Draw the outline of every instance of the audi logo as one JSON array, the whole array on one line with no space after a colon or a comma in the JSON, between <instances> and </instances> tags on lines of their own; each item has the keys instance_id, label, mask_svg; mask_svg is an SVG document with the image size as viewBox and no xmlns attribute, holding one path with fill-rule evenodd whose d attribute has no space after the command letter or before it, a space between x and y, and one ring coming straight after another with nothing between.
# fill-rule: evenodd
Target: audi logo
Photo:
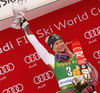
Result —
<instances>
[{"instance_id":1,"label":"audi logo","mask_svg":"<svg viewBox=\"0 0 100 93\"><path fill-rule=\"evenodd\" d=\"M14 64L10 63L6 64L8 65L0 66L0 75L4 75L4 74L14 70L15 67Z\"/></svg>"},{"instance_id":2,"label":"audi logo","mask_svg":"<svg viewBox=\"0 0 100 93\"><path fill-rule=\"evenodd\" d=\"M93 53L94 58L96 59L100 59L100 50L96 51Z\"/></svg>"},{"instance_id":3,"label":"audi logo","mask_svg":"<svg viewBox=\"0 0 100 93\"><path fill-rule=\"evenodd\" d=\"M33 62L35 62L35 61L40 59L40 57L37 53L36 51L34 54L30 54L30 55L25 57L24 60L27 64L29 64Z\"/></svg>"},{"instance_id":4,"label":"audi logo","mask_svg":"<svg viewBox=\"0 0 100 93\"><path fill-rule=\"evenodd\" d=\"M99 35L100 35L100 25L98 28L94 28L93 30L88 31L84 33L84 36L86 39L90 39L95 37Z\"/></svg>"},{"instance_id":5,"label":"audi logo","mask_svg":"<svg viewBox=\"0 0 100 93\"><path fill-rule=\"evenodd\" d=\"M53 78L54 77L54 73L51 71L47 71L49 72L44 72L44 73L34 77L33 80L34 83L37 84L41 84L39 83L44 82L48 80Z\"/></svg>"},{"instance_id":6,"label":"audi logo","mask_svg":"<svg viewBox=\"0 0 100 93\"><path fill-rule=\"evenodd\" d=\"M22 92L24 88L22 84L18 83L18 84L8 88L9 89L4 89L2 93L15 93Z\"/></svg>"}]
</instances>

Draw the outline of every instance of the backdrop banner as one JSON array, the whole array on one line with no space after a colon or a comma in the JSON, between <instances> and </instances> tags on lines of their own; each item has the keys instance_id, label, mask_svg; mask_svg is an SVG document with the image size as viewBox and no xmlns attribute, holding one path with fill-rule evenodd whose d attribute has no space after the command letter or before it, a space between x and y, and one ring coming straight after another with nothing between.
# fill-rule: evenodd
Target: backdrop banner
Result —
<instances>
[{"instance_id":1,"label":"backdrop banner","mask_svg":"<svg viewBox=\"0 0 100 93\"><path fill-rule=\"evenodd\" d=\"M60 93L60 89L56 78L52 71L43 61L37 53L33 46L31 45L27 39L23 30L18 30L11 28L9 28L2 31L0 31L0 82L0 93ZM100 14L100 1L98 0L83 0L83 1L76 3L66 7L60 9L45 15L29 21L30 25L30 28L36 37L39 41L50 53L55 54L45 42L45 38L50 35L55 33L61 36L68 47L72 52L72 41L75 39L79 40L82 46L85 58L95 67L99 74L100 72L99 68L100 64ZM98 84L95 90L99 93L100 79L98 79Z\"/></svg>"},{"instance_id":2,"label":"backdrop banner","mask_svg":"<svg viewBox=\"0 0 100 93\"><path fill-rule=\"evenodd\" d=\"M0 20L2 20L10 17L13 16L12 8L12 4L15 2L16 4L16 2L23 3L26 7L27 5L28 11L41 7L46 5L57 1L58 0L41 0L43 1L37 0L0 0L0 12L1 12L0 16ZM19 8L20 8L20 7L19 6ZM5 11L6 11L6 12L5 13Z\"/></svg>"}]
</instances>

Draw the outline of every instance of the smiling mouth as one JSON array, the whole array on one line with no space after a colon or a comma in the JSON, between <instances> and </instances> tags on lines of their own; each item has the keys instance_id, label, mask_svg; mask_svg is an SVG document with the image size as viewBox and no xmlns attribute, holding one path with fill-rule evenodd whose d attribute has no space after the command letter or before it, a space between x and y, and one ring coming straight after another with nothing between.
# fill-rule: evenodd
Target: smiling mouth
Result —
<instances>
[{"instance_id":1,"label":"smiling mouth","mask_svg":"<svg viewBox=\"0 0 100 93\"><path fill-rule=\"evenodd\" d=\"M59 49L64 49L64 47L59 47Z\"/></svg>"}]
</instances>

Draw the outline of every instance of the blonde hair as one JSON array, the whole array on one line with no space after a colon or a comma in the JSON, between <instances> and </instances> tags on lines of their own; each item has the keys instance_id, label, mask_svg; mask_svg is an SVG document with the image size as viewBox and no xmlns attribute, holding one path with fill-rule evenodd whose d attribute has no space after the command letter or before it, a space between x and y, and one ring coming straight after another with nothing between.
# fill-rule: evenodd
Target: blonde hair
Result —
<instances>
[{"instance_id":1,"label":"blonde hair","mask_svg":"<svg viewBox=\"0 0 100 93\"><path fill-rule=\"evenodd\" d=\"M71 53L71 58L73 58L73 54L66 45L66 50L70 55Z\"/></svg>"},{"instance_id":2,"label":"blonde hair","mask_svg":"<svg viewBox=\"0 0 100 93\"><path fill-rule=\"evenodd\" d=\"M48 36L45 38L45 41L48 45L48 41L50 36Z\"/></svg>"}]
</instances>

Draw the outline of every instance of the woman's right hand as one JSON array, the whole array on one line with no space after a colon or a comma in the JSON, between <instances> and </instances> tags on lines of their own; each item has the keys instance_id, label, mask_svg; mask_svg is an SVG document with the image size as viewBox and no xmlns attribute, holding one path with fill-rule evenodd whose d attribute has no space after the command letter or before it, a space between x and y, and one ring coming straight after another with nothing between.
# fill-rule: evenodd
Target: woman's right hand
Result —
<instances>
[{"instance_id":1,"label":"woman's right hand","mask_svg":"<svg viewBox=\"0 0 100 93\"><path fill-rule=\"evenodd\" d=\"M20 15L14 15L13 18L13 24L12 22L11 27L17 29L21 29L20 25L20 21L23 19L25 19Z\"/></svg>"},{"instance_id":2,"label":"woman's right hand","mask_svg":"<svg viewBox=\"0 0 100 93\"><path fill-rule=\"evenodd\" d=\"M16 2L12 4L12 11L14 15L13 18L13 24L12 22L11 27L17 29L21 29L20 24L21 24L23 24L19 22L24 21L23 23L27 20L23 20L25 19L24 16L26 14L27 10L28 10L26 6L22 3L21 3ZM23 25L21 25L21 26L22 26Z\"/></svg>"},{"instance_id":3,"label":"woman's right hand","mask_svg":"<svg viewBox=\"0 0 100 93\"><path fill-rule=\"evenodd\" d=\"M23 16L19 15L15 15L13 19L13 23L12 23L11 27L17 29L21 29L21 26L24 31L29 24L25 18Z\"/></svg>"}]
</instances>

